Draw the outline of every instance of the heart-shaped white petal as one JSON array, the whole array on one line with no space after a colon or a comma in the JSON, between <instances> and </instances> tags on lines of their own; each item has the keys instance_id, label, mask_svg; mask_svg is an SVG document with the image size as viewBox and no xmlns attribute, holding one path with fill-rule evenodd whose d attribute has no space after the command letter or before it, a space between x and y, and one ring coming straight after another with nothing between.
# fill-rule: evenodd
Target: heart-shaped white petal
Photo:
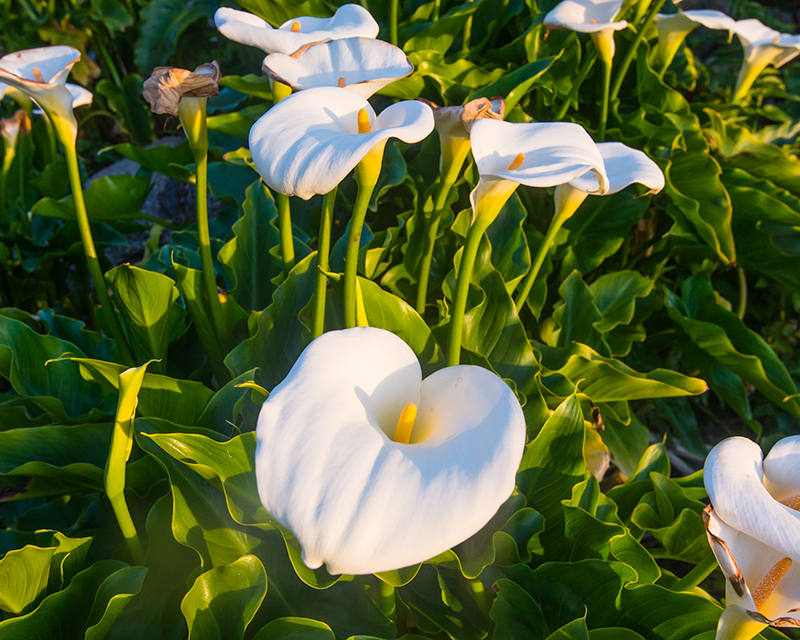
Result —
<instances>
[{"instance_id":1,"label":"heart-shaped white petal","mask_svg":"<svg viewBox=\"0 0 800 640\"><path fill-rule=\"evenodd\" d=\"M217 10L215 14L215 23L220 32L226 37L236 42L257 47L268 53L278 52L290 54L310 43L353 37L376 38L380 27L367 10L356 4L341 5L331 18L300 17L288 21L276 29L263 20L252 14L224 7ZM292 29L299 25L299 30Z\"/></svg>"},{"instance_id":2,"label":"heart-shaped white petal","mask_svg":"<svg viewBox=\"0 0 800 640\"><path fill-rule=\"evenodd\" d=\"M273 79L289 86L296 91L317 87L344 87L367 98L388 84L412 73L413 66L401 49L387 42L363 37L354 37L313 44L302 48L290 56L282 53L272 53L264 59L263 70Z\"/></svg>"},{"instance_id":3,"label":"heart-shaped white petal","mask_svg":"<svg viewBox=\"0 0 800 640\"><path fill-rule=\"evenodd\" d=\"M507 385L490 371L474 366L448 367L421 381L420 367L411 349L392 333L371 327L325 333L305 350L285 380L275 388L259 414L256 471L260 498L269 513L293 532L303 548L303 561L313 569L325 563L330 573L364 574L392 570L419 563L448 549L474 534L487 522L514 489L515 475L525 445L525 423L520 405ZM411 445L399 444L390 440L403 407L411 401L419 407Z\"/></svg>"},{"instance_id":4,"label":"heart-shaped white petal","mask_svg":"<svg viewBox=\"0 0 800 640\"><path fill-rule=\"evenodd\" d=\"M325 194L337 186L368 152L380 142L394 136L408 143L419 142L433 130L434 122L431 109L418 101L404 101L391 105L377 117L366 99L356 93L345 89L324 87L298 92L281 101L254 124L250 132L250 148L254 163L265 182L278 192L307 199L316 194ZM358 111L365 109L372 125L369 133L358 134Z\"/></svg>"},{"instance_id":5,"label":"heart-shaped white petal","mask_svg":"<svg viewBox=\"0 0 800 640\"><path fill-rule=\"evenodd\" d=\"M756 19L748 19L735 22L735 31L744 49L744 60L754 65L765 59L772 63L776 68L781 66L800 54L800 36L782 33L770 28Z\"/></svg>"},{"instance_id":6,"label":"heart-shaped white petal","mask_svg":"<svg viewBox=\"0 0 800 640\"><path fill-rule=\"evenodd\" d=\"M626 28L628 23L624 21L614 21L623 4L622 0L563 0L545 16L544 25L549 29L567 29L580 32L589 33L600 31L605 29L618 30Z\"/></svg>"},{"instance_id":7,"label":"heart-shaped white petal","mask_svg":"<svg viewBox=\"0 0 800 640\"><path fill-rule=\"evenodd\" d=\"M72 67L80 58L80 52L73 47L62 45L61 46L41 47L10 53L0 57L0 68L22 79L64 85ZM0 83L0 99L7 89L7 85Z\"/></svg>"},{"instance_id":8,"label":"heart-shaped white petal","mask_svg":"<svg viewBox=\"0 0 800 640\"><path fill-rule=\"evenodd\" d=\"M663 189L665 182L664 174L656 164L643 152L617 142L609 142L596 144L602 156L608 180L608 188L605 194L613 194L635 183L643 184L653 192L657 193ZM600 194L600 184L595 176L589 172L569 182L574 187L589 194Z\"/></svg>"}]
</instances>

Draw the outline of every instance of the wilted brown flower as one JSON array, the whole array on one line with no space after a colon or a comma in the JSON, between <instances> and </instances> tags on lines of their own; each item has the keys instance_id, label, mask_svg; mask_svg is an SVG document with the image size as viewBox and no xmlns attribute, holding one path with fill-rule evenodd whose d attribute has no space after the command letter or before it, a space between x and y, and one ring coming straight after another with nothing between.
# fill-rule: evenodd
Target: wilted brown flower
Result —
<instances>
[{"instance_id":1,"label":"wilted brown flower","mask_svg":"<svg viewBox=\"0 0 800 640\"><path fill-rule=\"evenodd\" d=\"M218 63L214 61L199 66L193 71L172 67L157 67L144 83L143 90L143 95L150 105L153 112L159 114L165 113L177 116L179 103L183 97L206 97L218 95L219 91L219 81L221 74Z\"/></svg>"}]
</instances>

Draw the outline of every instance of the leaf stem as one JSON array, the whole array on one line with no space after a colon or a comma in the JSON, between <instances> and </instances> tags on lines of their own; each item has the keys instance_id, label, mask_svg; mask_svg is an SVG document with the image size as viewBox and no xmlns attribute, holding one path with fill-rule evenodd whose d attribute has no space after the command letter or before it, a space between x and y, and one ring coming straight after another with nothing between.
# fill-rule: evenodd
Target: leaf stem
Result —
<instances>
[{"instance_id":1,"label":"leaf stem","mask_svg":"<svg viewBox=\"0 0 800 640\"><path fill-rule=\"evenodd\" d=\"M582 84L593 67L598 55L596 49L593 49L587 58L583 67L574 81L570 93L554 116L554 121L561 121L565 116L570 106L575 99L579 91Z\"/></svg>"},{"instance_id":2,"label":"leaf stem","mask_svg":"<svg viewBox=\"0 0 800 640\"><path fill-rule=\"evenodd\" d=\"M603 72L603 89L600 116L598 138L598 142L604 142L605 140L609 102L609 94L611 79L612 64L610 59L602 58Z\"/></svg>"},{"instance_id":3,"label":"leaf stem","mask_svg":"<svg viewBox=\"0 0 800 640\"><path fill-rule=\"evenodd\" d=\"M399 0L391 0L390 3L389 17L390 23L390 43L398 47L398 10Z\"/></svg>"},{"instance_id":4,"label":"leaf stem","mask_svg":"<svg viewBox=\"0 0 800 640\"><path fill-rule=\"evenodd\" d=\"M430 223L427 229L424 241L423 254L419 271L416 309L419 314L423 315L426 307L428 283L434 248L440 222L446 206L448 196L454 182L442 182L435 203Z\"/></svg>"},{"instance_id":5,"label":"leaf stem","mask_svg":"<svg viewBox=\"0 0 800 640\"><path fill-rule=\"evenodd\" d=\"M656 14L660 11L666 0L657 0L650 8L644 20L638 27L638 31L637 35L618 68L617 74L611 89L610 96L611 101L615 100L630 66L637 53L640 44L644 38L646 32L653 21Z\"/></svg>"},{"instance_id":6,"label":"leaf stem","mask_svg":"<svg viewBox=\"0 0 800 640\"><path fill-rule=\"evenodd\" d=\"M738 267L737 271L739 283L739 299L736 313L740 320L744 319L746 311L748 299L748 289L745 271L743 267Z\"/></svg>"},{"instance_id":7,"label":"leaf stem","mask_svg":"<svg viewBox=\"0 0 800 640\"><path fill-rule=\"evenodd\" d=\"M90 276L97 296L101 314L107 327L116 343L123 362L129 365L133 365L135 361L112 304L99 262L91 231L90 224L84 201L76 151L74 145L65 144L64 149L70 184L72 192L78 226Z\"/></svg>"},{"instance_id":8,"label":"leaf stem","mask_svg":"<svg viewBox=\"0 0 800 640\"><path fill-rule=\"evenodd\" d=\"M330 270L329 260L332 220L337 188L335 188L323 197L319 236L317 243L318 266L315 281L312 328L312 340L322 335L324 331L326 293L327 291L328 279L325 273Z\"/></svg>"},{"instance_id":9,"label":"leaf stem","mask_svg":"<svg viewBox=\"0 0 800 640\"><path fill-rule=\"evenodd\" d=\"M294 248L289 197L280 193L276 193L281 249L281 255L283 266L283 270L286 276L295 264L295 253Z\"/></svg>"},{"instance_id":10,"label":"leaf stem","mask_svg":"<svg viewBox=\"0 0 800 640\"><path fill-rule=\"evenodd\" d=\"M345 255L345 268L343 288L344 304L344 314L345 328L352 328L357 326L356 315L357 298L356 285L358 259L362 232L371 196L376 184L359 183L358 193L354 206L350 224Z\"/></svg>"},{"instance_id":11,"label":"leaf stem","mask_svg":"<svg viewBox=\"0 0 800 640\"><path fill-rule=\"evenodd\" d=\"M460 361L460 355L464 316L467 299L476 257L480 242L488 226L478 217L470 227L467 235L458 270L457 285L449 324L448 357L448 366L458 365Z\"/></svg>"}]
</instances>

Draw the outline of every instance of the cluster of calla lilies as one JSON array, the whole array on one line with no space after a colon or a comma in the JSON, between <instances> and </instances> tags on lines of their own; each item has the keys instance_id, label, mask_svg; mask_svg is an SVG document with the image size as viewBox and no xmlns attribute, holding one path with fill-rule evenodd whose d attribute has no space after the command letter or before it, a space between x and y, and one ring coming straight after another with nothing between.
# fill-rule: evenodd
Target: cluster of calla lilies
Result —
<instances>
[{"instance_id":1,"label":"cluster of calla lilies","mask_svg":"<svg viewBox=\"0 0 800 640\"><path fill-rule=\"evenodd\" d=\"M282 257L287 272L294 262L289 197L324 196L318 245L311 342L283 382L273 389L259 414L255 468L260 499L271 516L294 533L301 546L303 562L313 570L325 564L330 574L374 574L420 563L464 541L483 527L512 492L526 437L525 419L517 397L503 380L485 368L461 364L460 352L467 296L480 241L519 185L555 188L556 213L514 300L518 311L525 304L557 232L587 197L614 194L636 182L656 193L664 187L664 173L642 152L618 142L603 142L610 87L615 32L628 26L617 19L623 0L564 0L544 18L546 27L589 32L606 70L599 143L577 123L514 123L504 121L505 100L480 98L461 106L439 106L423 100L399 101L377 115L367 99L388 84L412 73L413 67L401 49L376 39L379 27L368 11L357 5L344 5L329 19L298 17L275 29L253 14L226 8L216 11L215 24L226 38L264 50L263 70L273 81L274 106L253 125L248 138L252 160L263 181L277 194ZM457 281L450 309L447 366L423 380L419 362L410 347L389 331L364 326L357 273L360 238L389 137L417 144L436 129L441 144L440 178L418 272L417 312L425 313L431 256L449 196L471 151L480 178L470 196L472 216L465 244L457 259ZM800 557L800 439L783 439L763 461L759 446L736 437L719 444L708 457L704 475L711 504L705 518L710 546L726 577L728 605L720 621L717 639L750 638L769 624L799 626ZM65 81L80 53L63 46L28 50L0 57L0 97L9 92L20 102L33 100L45 113L65 150L84 249L99 302L124 361L133 362L103 281L83 201L74 147L78 129L72 109L91 102L91 93ZM195 158L200 250L207 308L218 341L224 341L224 307L214 276L206 208L206 99L219 91L220 68L215 61L193 70L156 68L143 91L154 112L179 116ZM656 14L664 0L649 8L660 37L656 57L666 70L687 34L698 25L737 34L746 54L733 99L741 99L767 64L779 66L800 53L800 36L781 34L754 20L736 21L717 11L689 11L668 15ZM353 169L359 189L348 228L344 274L331 274L329 262L332 212L338 186ZM325 332L325 297L329 278L342 278L345 330ZM28 124L24 113L2 127L2 137L13 141Z\"/></svg>"}]
</instances>

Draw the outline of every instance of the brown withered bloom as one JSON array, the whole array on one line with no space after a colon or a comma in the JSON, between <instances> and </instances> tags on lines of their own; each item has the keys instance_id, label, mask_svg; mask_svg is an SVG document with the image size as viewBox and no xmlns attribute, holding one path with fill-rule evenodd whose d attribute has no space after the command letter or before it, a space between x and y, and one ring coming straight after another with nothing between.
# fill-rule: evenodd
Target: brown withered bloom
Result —
<instances>
[{"instance_id":1,"label":"brown withered bloom","mask_svg":"<svg viewBox=\"0 0 800 640\"><path fill-rule=\"evenodd\" d=\"M26 135L31 129L31 121L26 111L22 109L18 109L12 117L0 119L0 136L6 140L9 147L14 148L19 135Z\"/></svg>"},{"instance_id":2,"label":"brown withered bloom","mask_svg":"<svg viewBox=\"0 0 800 640\"><path fill-rule=\"evenodd\" d=\"M207 97L219 95L219 82L221 75L219 64L214 62L201 64L193 71L172 67L157 67L143 85L143 96L150 105L153 112L159 114L164 113L177 116L179 104L183 97Z\"/></svg>"},{"instance_id":3,"label":"brown withered bloom","mask_svg":"<svg viewBox=\"0 0 800 640\"><path fill-rule=\"evenodd\" d=\"M437 131L442 135L468 137L473 123L477 120L483 118L502 120L504 116L505 106L504 98L498 96L490 98L478 98L460 106L451 106L441 107L430 101L420 98L416 98L433 109Z\"/></svg>"}]
</instances>

